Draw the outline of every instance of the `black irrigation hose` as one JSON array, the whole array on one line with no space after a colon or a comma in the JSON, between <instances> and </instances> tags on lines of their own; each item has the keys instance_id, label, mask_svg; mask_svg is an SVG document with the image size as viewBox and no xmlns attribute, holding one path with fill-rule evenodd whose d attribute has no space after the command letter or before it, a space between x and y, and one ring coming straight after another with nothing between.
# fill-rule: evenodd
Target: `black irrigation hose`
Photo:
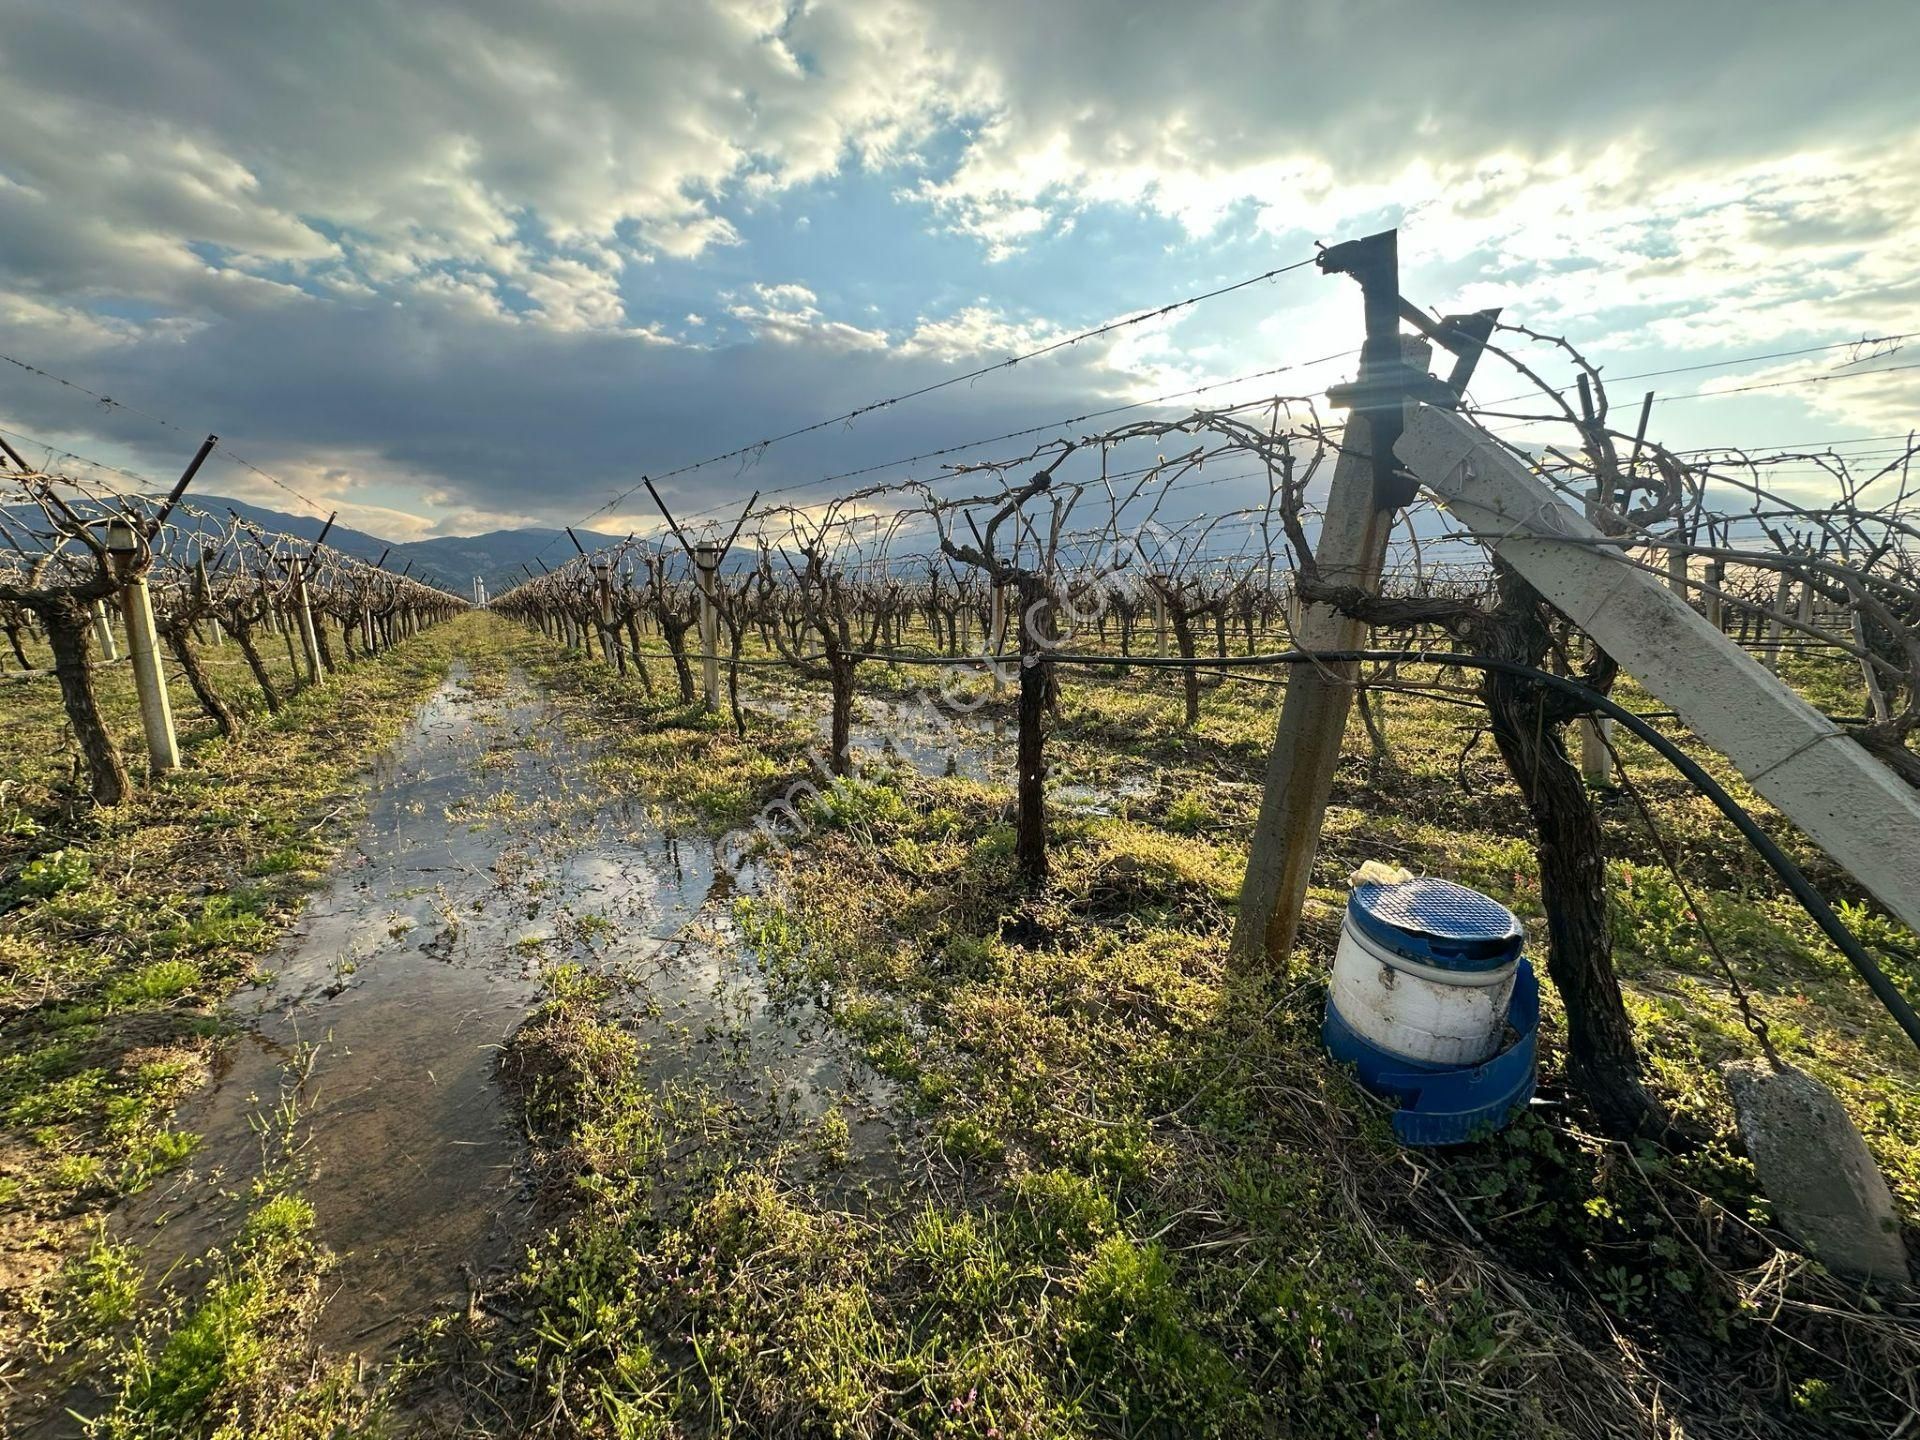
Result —
<instances>
[{"instance_id":1,"label":"black irrigation hose","mask_svg":"<svg viewBox=\"0 0 1920 1440\"><path fill-rule=\"evenodd\" d=\"M1920 1016L1790 857L1771 839L1752 817L1706 770L1642 717L1605 696L1570 679L1522 663L1473 654L1382 649L1293 651L1261 656L1217 657L1204 662L1208 668L1257 668L1264 665L1308 663L1334 664L1397 661L1474 669L1523 677L1578 699L1583 704L1625 726L1669 762L1722 812L1762 856L1833 944L1847 958L1916 1047L1920 1049ZM1116 663L1108 656L1052 655L1053 663L1108 666ZM1124 663L1149 668L1177 668L1192 663L1181 658L1131 658Z\"/></svg>"}]
</instances>

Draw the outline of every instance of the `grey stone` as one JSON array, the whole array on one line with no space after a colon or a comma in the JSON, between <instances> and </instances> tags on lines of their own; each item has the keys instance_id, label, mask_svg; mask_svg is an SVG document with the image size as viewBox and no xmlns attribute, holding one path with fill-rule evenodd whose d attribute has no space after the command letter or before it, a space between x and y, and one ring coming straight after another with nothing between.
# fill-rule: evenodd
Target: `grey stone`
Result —
<instances>
[{"instance_id":1,"label":"grey stone","mask_svg":"<svg viewBox=\"0 0 1920 1440\"><path fill-rule=\"evenodd\" d=\"M1831 1090L1791 1066L1777 1072L1763 1060L1733 1062L1723 1069L1745 1145L1780 1225L1831 1271L1885 1283L1907 1283L1908 1261L1893 1197L1857 1128Z\"/></svg>"}]
</instances>

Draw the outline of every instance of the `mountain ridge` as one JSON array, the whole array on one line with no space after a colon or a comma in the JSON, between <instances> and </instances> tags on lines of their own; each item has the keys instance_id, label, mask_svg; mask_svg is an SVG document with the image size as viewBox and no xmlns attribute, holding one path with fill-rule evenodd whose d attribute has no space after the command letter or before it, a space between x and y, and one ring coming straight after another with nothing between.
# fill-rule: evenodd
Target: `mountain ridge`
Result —
<instances>
[{"instance_id":1,"label":"mountain ridge","mask_svg":"<svg viewBox=\"0 0 1920 1440\"><path fill-rule=\"evenodd\" d=\"M565 530L533 527L495 530L467 536L437 536L415 541L391 541L372 533L336 523L327 534L327 545L345 554L371 563L385 554L386 567L464 596L471 594L475 578L485 581L489 594L499 594L526 579L528 571L539 573L541 559L554 565L574 553ZM320 534L324 522L316 517L295 515L266 506L221 496L194 494L188 503L217 515L230 510L254 526L310 541ZM590 551L618 544L626 537L575 529L582 545Z\"/></svg>"}]
</instances>

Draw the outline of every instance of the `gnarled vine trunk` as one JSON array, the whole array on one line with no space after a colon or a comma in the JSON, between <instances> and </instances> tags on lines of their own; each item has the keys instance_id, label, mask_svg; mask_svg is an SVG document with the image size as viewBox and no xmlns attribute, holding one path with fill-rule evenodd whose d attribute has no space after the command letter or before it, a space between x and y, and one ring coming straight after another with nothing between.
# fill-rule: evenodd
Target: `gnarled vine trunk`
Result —
<instances>
[{"instance_id":1,"label":"gnarled vine trunk","mask_svg":"<svg viewBox=\"0 0 1920 1440\"><path fill-rule=\"evenodd\" d=\"M169 624L162 629L162 636L179 665L204 713L213 720L220 736L229 739L237 735L239 727L235 716L214 687L191 641L188 623L183 621Z\"/></svg>"},{"instance_id":2,"label":"gnarled vine trunk","mask_svg":"<svg viewBox=\"0 0 1920 1440\"><path fill-rule=\"evenodd\" d=\"M41 612L67 717L88 768L91 798L100 805L117 805L125 799L131 786L119 752L100 716L88 661L92 618L86 605L70 597L64 597Z\"/></svg>"},{"instance_id":3,"label":"gnarled vine trunk","mask_svg":"<svg viewBox=\"0 0 1920 1440\"><path fill-rule=\"evenodd\" d=\"M1602 836L1590 796L1565 743L1565 725L1576 716L1570 702L1525 677L1488 672L1481 685L1494 739L1530 810L1549 934L1547 968L1567 1015L1569 1075L1609 1134L1627 1136L1659 1129L1665 1119L1643 1083L1641 1062L1613 964ZM1551 646L1540 595L1503 563L1498 567L1500 604L1486 622L1479 644L1490 655L1539 667Z\"/></svg>"},{"instance_id":4,"label":"gnarled vine trunk","mask_svg":"<svg viewBox=\"0 0 1920 1440\"><path fill-rule=\"evenodd\" d=\"M278 714L283 706L283 701L274 684L269 670L253 638L253 626L246 624L229 624L229 630L242 652L270 714Z\"/></svg>"}]
</instances>

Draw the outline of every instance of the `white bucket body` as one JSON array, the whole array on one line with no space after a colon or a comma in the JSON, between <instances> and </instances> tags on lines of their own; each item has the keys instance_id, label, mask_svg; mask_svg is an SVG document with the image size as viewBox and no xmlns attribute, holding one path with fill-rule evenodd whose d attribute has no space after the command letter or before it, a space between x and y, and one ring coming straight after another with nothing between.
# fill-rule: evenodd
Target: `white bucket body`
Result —
<instances>
[{"instance_id":1,"label":"white bucket body","mask_svg":"<svg viewBox=\"0 0 1920 1440\"><path fill-rule=\"evenodd\" d=\"M1444 1066L1480 1064L1498 1051L1515 979L1517 959L1490 969L1457 971L1424 965L1394 954L1375 943L1349 920L1344 919L1330 983L1330 998L1341 1019L1363 1039L1381 1049L1416 1062Z\"/></svg>"}]
</instances>

